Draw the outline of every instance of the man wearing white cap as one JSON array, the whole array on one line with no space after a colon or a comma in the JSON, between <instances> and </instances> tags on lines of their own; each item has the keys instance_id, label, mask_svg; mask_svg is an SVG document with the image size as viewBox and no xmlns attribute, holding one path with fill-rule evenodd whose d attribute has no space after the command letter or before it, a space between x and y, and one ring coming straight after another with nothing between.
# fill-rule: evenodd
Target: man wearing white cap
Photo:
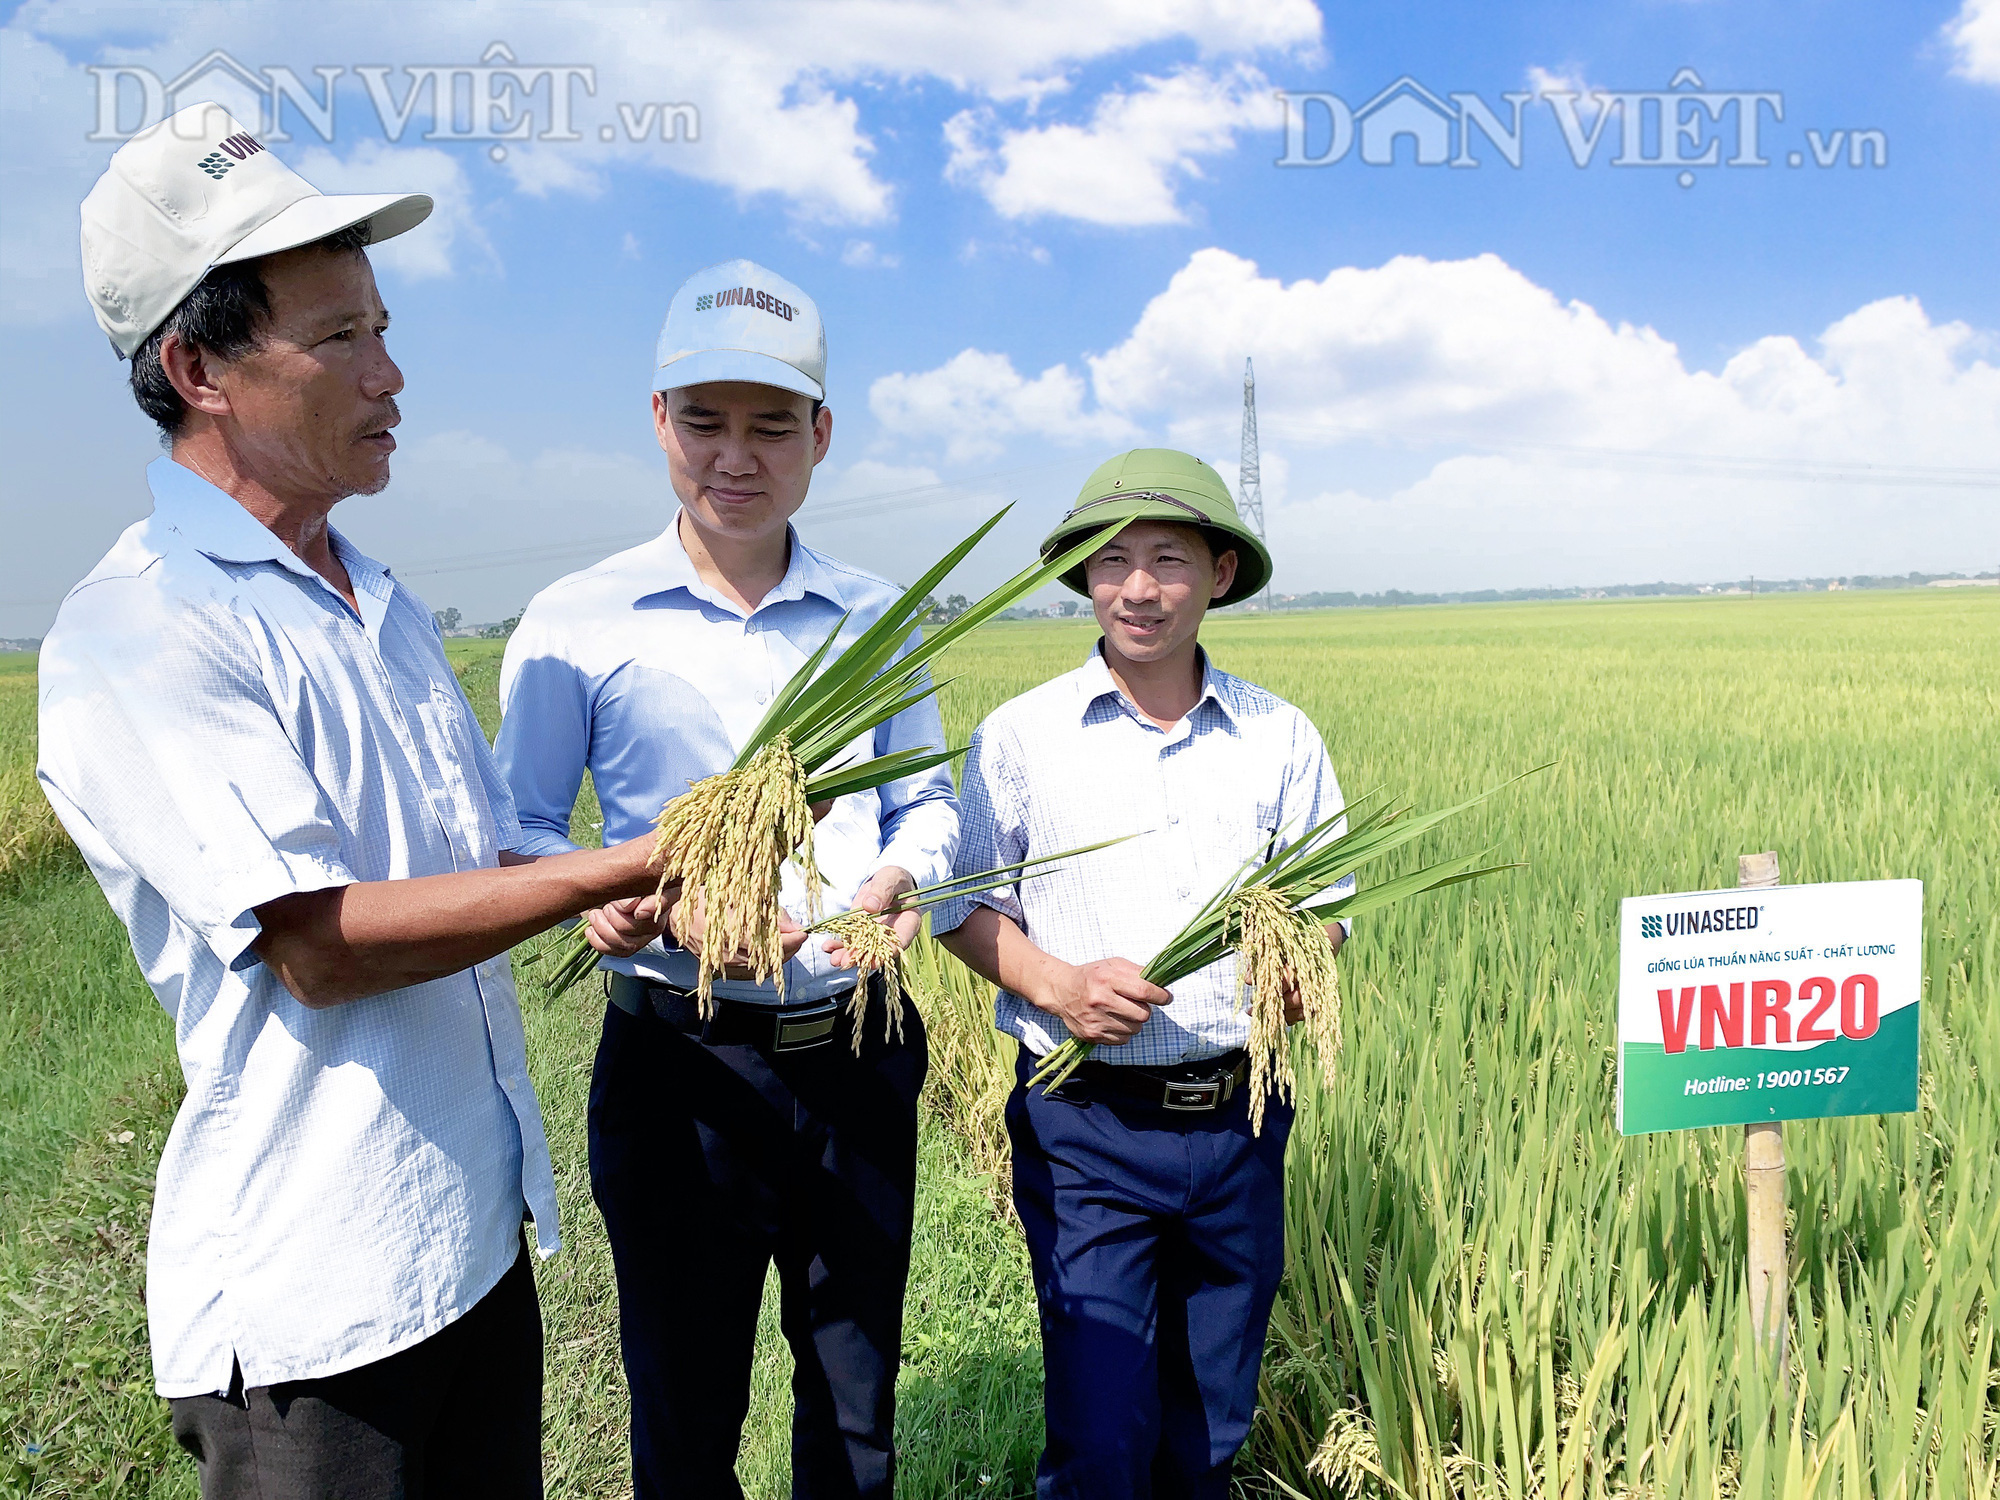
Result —
<instances>
[{"instance_id":1,"label":"man wearing white cap","mask_svg":"<svg viewBox=\"0 0 2000 1500\"><path fill-rule=\"evenodd\" d=\"M147 469L155 506L68 596L41 652L41 781L128 931L136 958L174 1023L188 1090L161 1160L148 1252L147 1298L156 1380L208 1498L540 1496L541 1328L521 1223L531 1213L544 1255L558 1247L554 1187L505 950L564 916L652 888L641 846L538 860L523 855L513 806L422 602L327 524L336 502L386 485L402 377L383 344L388 321L362 246L419 225L432 205L423 195L322 196L217 106L203 103L141 133L119 149L83 205L83 261L89 298L170 450Z\"/></svg>"},{"instance_id":2,"label":"man wearing white cap","mask_svg":"<svg viewBox=\"0 0 2000 1500\"><path fill-rule=\"evenodd\" d=\"M735 1473L764 1278L774 1258L782 1281L782 1323L794 1355L793 1495L889 1497L893 1479L893 1403L915 1186L916 1104L928 1060L921 1023L912 1013L899 1040L870 1025L856 1051L845 1005L856 981L844 949L807 944L793 924L784 988L723 979L712 1018L699 1013L695 955L661 943L663 922L647 903L623 901L592 914L592 932L612 974L588 1117L592 1181L617 1264L624 1363L631 1391L635 1498L741 1496ZM696 273L674 295L659 344L651 414L680 511L661 537L558 582L532 600L509 644L502 676L503 724L495 747L533 853L569 851L569 817L586 769L603 808L605 844L649 844L655 814L693 781L726 770L772 698L842 617L846 640L869 628L896 593L893 586L804 546L789 524L830 441L823 328L811 298L765 268L739 259ZM942 768L833 803L814 840L827 908L882 911L898 893L948 874L958 832L951 780ZM925 700L875 731L872 754L944 744L935 700ZM789 864L781 899L796 918L807 894ZM893 920L905 945L919 924L913 913Z\"/></svg>"}]
</instances>

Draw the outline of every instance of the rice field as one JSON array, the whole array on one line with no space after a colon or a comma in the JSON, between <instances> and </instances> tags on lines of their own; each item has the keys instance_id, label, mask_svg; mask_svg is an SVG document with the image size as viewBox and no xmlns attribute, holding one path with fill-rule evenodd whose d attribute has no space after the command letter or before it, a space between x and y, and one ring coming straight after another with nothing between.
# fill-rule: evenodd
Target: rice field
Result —
<instances>
[{"instance_id":1,"label":"rice field","mask_svg":"<svg viewBox=\"0 0 2000 1500\"><path fill-rule=\"evenodd\" d=\"M1992 1496L2000 1493L2000 1367L1993 1314L2000 1275L2000 817L2000 600L1919 592L1476 607L1216 619L1206 635L1219 662L1300 703L1324 730L1343 784L1438 806L1550 759L1559 763L1410 853L1486 849L1529 866L1362 922L1341 960L1346 1045L1328 1087L1309 1066L1290 1158L1289 1251L1241 1493L1262 1496ZM137 1276L149 1171L177 1092L168 1037L95 893L56 844L0 864L0 1095L8 1110L0 1144L0 1494L193 1494L147 1380ZM1620 1139L1611 1125L1617 898L1732 883L1737 853L1771 848L1789 882L1915 876L1926 881L1927 985L1917 1114L1788 1124L1793 1272L1788 1368L1764 1368L1748 1333L1739 1130ZM1028 1495L1038 1437L1039 1362L1024 1255L1004 1209L1004 1141L996 1116L1011 1063L964 971L928 948L912 964L935 1054L900 1424L905 1496ZM608 1260L584 1180L582 1109L598 1001L586 986L552 999L523 986L535 1066L575 1248L545 1267L550 1494L620 1496L623 1437ZM959 652L945 720L961 737L990 706L1082 659L1087 626L1039 622L988 627ZM769 1316L741 1472L752 1495L785 1494L785 1358ZM0 666L0 777L20 764L25 693ZM489 712L498 652L475 642L460 661L477 706Z\"/></svg>"}]
</instances>

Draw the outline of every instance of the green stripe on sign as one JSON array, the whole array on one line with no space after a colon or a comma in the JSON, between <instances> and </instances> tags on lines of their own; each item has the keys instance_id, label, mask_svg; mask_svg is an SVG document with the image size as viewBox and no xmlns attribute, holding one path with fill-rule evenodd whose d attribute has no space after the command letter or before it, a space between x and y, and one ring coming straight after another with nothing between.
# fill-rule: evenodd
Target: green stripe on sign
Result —
<instances>
[{"instance_id":1,"label":"green stripe on sign","mask_svg":"<svg viewBox=\"0 0 2000 1500\"><path fill-rule=\"evenodd\" d=\"M1659 1043L1626 1043L1622 1055L1622 1132L1627 1135L1764 1121L1914 1111L1917 1103L1917 1054L1920 1004L1911 1004L1883 1016L1876 1034L1862 1041L1840 1038L1804 1050L1746 1047L1667 1054ZM1808 1081L1793 1085L1770 1078L1803 1070ZM1812 1082L1829 1070L1838 1081Z\"/></svg>"}]
</instances>

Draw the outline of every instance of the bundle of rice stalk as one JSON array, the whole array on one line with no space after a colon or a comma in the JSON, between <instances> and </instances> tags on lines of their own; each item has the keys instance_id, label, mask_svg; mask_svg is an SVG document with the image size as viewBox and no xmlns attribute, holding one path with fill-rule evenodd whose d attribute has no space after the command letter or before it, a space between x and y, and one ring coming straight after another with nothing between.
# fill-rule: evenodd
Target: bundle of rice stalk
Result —
<instances>
[{"instance_id":1,"label":"bundle of rice stalk","mask_svg":"<svg viewBox=\"0 0 2000 1500\"><path fill-rule=\"evenodd\" d=\"M1126 835L921 887L903 894L882 914L854 908L820 920L806 929L809 935L834 935L855 957L860 980L849 999L854 1054L860 1054L868 993L867 975L878 971L884 976L886 1007L884 1038L901 1040L903 1023L903 995L899 962L903 952L887 919L908 912L923 910L951 899L1021 883L1049 873L1062 862L1121 843L1135 835Z\"/></svg>"},{"instance_id":2,"label":"bundle of rice stalk","mask_svg":"<svg viewBox=\"0 0 2000 1500\"><path fill-rule=\"evenodd\" d=\"M677 943L686 946L695 912L704 916L698 987L701 1012L712 1011L712 985L729 955L743 951L758 982L783 975L779 896L783 862L795 857L807 890L810 918L818 919L821 881L814 856L812 806L920 773L963 754L963 748L913 748L855 761L845 758L857 740L938 690L928 676L929 664L972 630L1073 566L1115 535L1124 522L1116 519L1084 542L1020 572L945 625L917 635L928 597L1003 517L1010 507L997 512L900 595L880 617L830 662L826 661L848 620L845 615L777 695L728 770L693 783L688 792L669 801L658 816L653 862L660 870L659 893L676 879L683 885L672 923ZM581 923L556 945L550 993L558 993L591 971L598 960Z\"/></svg>"},{"instance_id":3,"label":"bundle of rice stalk","mask_svg":"<svg viewBox=\"0 0 2000 1500\"><path fill-rule=\"evenodd\" d=\"M1351 809L1343 809L1261 864L1253 855L1143 969L1144 979L1165 988L1235 952L1238 956L1238 1004L1250 1007L1250 1111L1254 1132L1260 1133L1265 1103L1272 1093L1287 1099L1296 1091L1283 1008L1287 980L1298 987L1307 1030L1329 1075L1341 1044L1340 1003L1335 962L1323 925L1338 918L1358 916L1410 897L1518 866L1505 864L1473 868L1479 855L1444 861L1338 898L1325 893L1346 876L1498 793L1511 781L1451 808L1410 820L1408 810L1384 802L1336 837L1334 827ZM1029 1082L1057 1090L1094 1050L1094 1044L1070 1038L1050 1050Z\"/></svg>"}]
</instances>

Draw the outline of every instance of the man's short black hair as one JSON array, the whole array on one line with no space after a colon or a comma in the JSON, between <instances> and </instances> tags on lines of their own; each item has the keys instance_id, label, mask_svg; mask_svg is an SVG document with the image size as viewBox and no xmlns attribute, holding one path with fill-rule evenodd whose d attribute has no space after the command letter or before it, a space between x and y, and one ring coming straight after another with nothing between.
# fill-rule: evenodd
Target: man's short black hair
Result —
<instances>
[{"instance_id":1,"label":"man's short black hair","mask_svg":"<svg viewBox=\"0 0 2000 1500\"><path fill-rule=\"evenodd\" d=\"M226 360L237 358L258 347L270 312L269 294L259 271L261 257L212 267L158 328L151 333L131 358L129 380L137 404L159 427L163 444L170 444L186 422L187 408L165 373L159 354L165 337L172 332L205 353ZM370 240L366 221L317 240L308 247L343 254L361 254Z\"/></svg>"}]
</instances>

